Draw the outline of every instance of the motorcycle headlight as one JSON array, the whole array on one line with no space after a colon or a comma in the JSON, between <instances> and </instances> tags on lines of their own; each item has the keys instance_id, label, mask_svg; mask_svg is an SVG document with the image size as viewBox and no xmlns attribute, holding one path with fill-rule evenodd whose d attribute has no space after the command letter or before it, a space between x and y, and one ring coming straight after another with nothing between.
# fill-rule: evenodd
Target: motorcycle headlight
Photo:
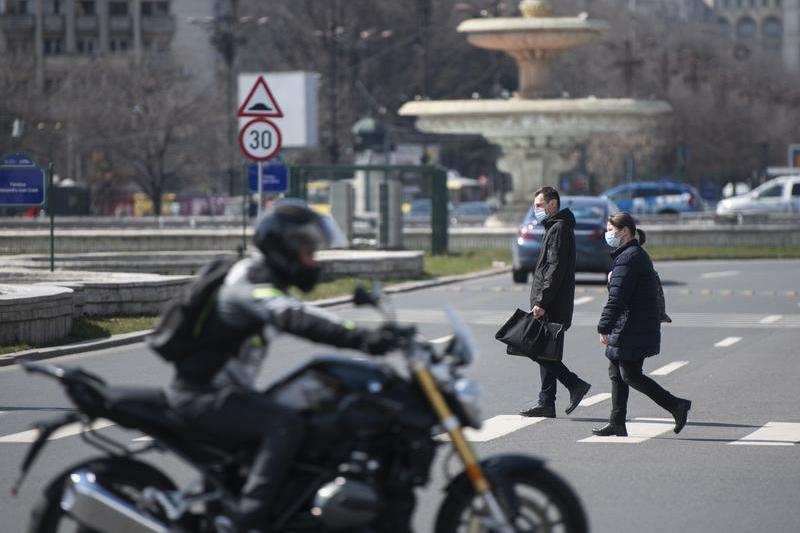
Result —
<instances>
[{"instance_id":1,"label":"motorcycle headlight","mask_svg":"<svg viewBox=\"0 0 800 533\"><path fill-rule=\"evenodd\" d=\"M470 426L479 430L482 424L480 404L481 391L478 382L470 378L460 377L455 381L453 389L456 398L462 406L464 414L468 419L467 421Z\"/></svg>"}]
</instances>

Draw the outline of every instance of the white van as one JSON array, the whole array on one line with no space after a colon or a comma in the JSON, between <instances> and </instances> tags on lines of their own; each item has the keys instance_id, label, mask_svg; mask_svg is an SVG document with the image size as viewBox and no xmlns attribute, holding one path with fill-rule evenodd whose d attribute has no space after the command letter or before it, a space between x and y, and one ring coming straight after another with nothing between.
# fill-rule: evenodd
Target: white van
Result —
<instances>
[{"instance_id":1,"label":"white van","mask_svg":"<svg viewBox=\"0 0 800 533\"><path fill-rule=\"evenodd\" d=\"M717 204L716 211L717 215L749 215L777 213L800 213L800 175L777 177L766 182L748 193L722 200Z\"/></svg>"}]
</instances>

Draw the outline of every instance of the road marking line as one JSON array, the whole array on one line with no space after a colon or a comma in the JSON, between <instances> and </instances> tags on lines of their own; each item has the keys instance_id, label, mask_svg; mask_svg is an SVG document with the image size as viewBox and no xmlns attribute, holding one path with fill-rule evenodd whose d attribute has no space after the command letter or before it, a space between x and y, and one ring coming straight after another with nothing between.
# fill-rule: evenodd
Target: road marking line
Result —
<instances>
[{"instance_id":1,"label":"road marking line","mask_svg":"<svg viewBox=\"0 0 800 533\"><path fill-rule=\"evenodd\" d=\"M594 300L594 297L588 296L583 296L585 297L581 297L574 300L574 305L576 306L584 304Z\"/></svg>"},{"instance_id":2,"label":"road marking line","mask_svg":"<svg viewBox=\"0 0 800 533\"><path fill-rule=\"evenodd\" d=\"M579 406L587 407L601 402L611 398L611 393L600 393L595 395L585 398L579 403Z\"/></svg>"},{"instance_id":3,"label":"road marking line","mask_svg":"<svg viewBox=\"0 0 800 533\"><path fill-rule=\"evenodd\" d=\"M792 446L796 443L800 443L800 423L768 422L763 427L736 441L726 443L732 445Z\"/></svg>"},{"instance_id":4,"label":"road marking line","mask_svg":"<svg viewBox=\"0 0 800 533\"><path fill-rule=\"evenodd\" d=\"M742 338L740 337L728 337L714 344L715 347L728 347L742 340Z\"/></svg>"},{"instance_id":5,"label":"road marking line","mask_svg":"<svg viewBox=\"0 0 800 533\"><path fill-rule=\"evenodd\" d=\"M155 440L152 437L148 436L141 436L143 437L134 438L133 441L136 442L151 442Z\"/></svg>"},{"instance_id":6,"label":"road marking line","mask_svg":"<svg viewBox=\"0 0 800 533\"><path fill-rule=\"evenodd\" d=\"M662 376L667 375L676 370L688 364L688 361L675 361L659 368L649 373L649 375L654 376Z\"/></svg>"},{"instance_id":7,"label":"road marking line","mask_svg":"<svg viewBox=\"0 0 800 533\"><path fill-rule=\"evenodd\" d=\"M740 274L740 271L736 270L732 270L730 271L709 272L701 275L701 278L709 279L713 278L717 278L734 276Z\"/></svg>"},{"instance_id":8,"label":"road marking line","mask_svg":"<svg viewBox=\"0 0 800 533\"><path fill-rule=\"evenodd\" d=\"M503 436L546 419L542 417L525 417L518 415L498 415L489 419L483 421L482 427L479 431L472 428L465 428L464 433L466 440L473 442L486 442ZM435 438L440 441L450 441L449 434L444 433L436 436Z\"/></svg>"},{"instance_id":9,"label":"road marking line","mask_svg":"<svg viewBox=\"0 0 800 533\"><path fill-rule=\"evenodd\" d=\"M763 318L759 321L759 323L764 324L770 324L778 321L782 319L782 315L770 315Z\"/></svg>"},{"instance_id":10,"label":"road marking line","mask_svg":"<svg viewBox=\"0 0 800 533\"><path fill-rule=\"evenodd\" d=\"M0 437L0 443L31 443L35 441L39 434L39 429L34 429ZM54 440L71 436L77 435L85 431L84 425L80 423L72 423L61 428L52 434L48 440ZM92 429L100 429L115 425L114 423L106 420L99 420L92 424Z\"/></svg>"},{"instance_id":11,"label":"road marking line","mask_svg":"<svg viewBox=\"0 0 800 533\"><path fill-rule=\"evenodd\" d=\"M578 441L578 442L599 443L634 444L641 443L671 430L674 426L674 422L670 423L669 419L662 419L636 418L635 420L642 422L627 422L626 426L628 433L628 437L620 437L612 436L608 437L592 436Z\"/></svg>"},{"instance_id":12,"label":"road marking line","mask_svg":"<svg viewBox=\"0 0 800 533\"><path fill-rule=\"evenodd\" d=\"M435 339L428 341L429 342L433 344L441 344L446 343L453 339L454 335L451 334L446 336Z\"/></svg>"}]
</instances>

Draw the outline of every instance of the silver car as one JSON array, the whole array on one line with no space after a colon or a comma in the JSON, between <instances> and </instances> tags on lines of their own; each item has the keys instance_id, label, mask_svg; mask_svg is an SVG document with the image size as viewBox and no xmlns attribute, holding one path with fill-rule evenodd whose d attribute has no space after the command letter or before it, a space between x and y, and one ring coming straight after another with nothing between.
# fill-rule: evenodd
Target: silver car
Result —
<instances>
[{"instance_id":1,"label":"silver car","mask_svg":"<svg viewBox=\"0 0 800 533\"><path fill-rule=\"evenodd\" d=\"M753 215L777 213L800 213L800 175L778 177L768 181L749 192L745 194L722 200L717 204L716 213L723 216L730 215Z\"/></svg>"}]
</instances>

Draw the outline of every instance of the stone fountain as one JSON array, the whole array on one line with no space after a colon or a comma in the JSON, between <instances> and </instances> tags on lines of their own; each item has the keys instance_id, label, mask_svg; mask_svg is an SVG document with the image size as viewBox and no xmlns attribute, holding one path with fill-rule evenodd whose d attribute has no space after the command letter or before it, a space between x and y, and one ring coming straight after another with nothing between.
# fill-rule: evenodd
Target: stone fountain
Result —
<instances>
[{"instance_id":1,"label":"stone fountain","mask_svg":"<svg viewBox=\"0 0 800 533\"><path fill-rule=\"evenodd\" d=\"M466 34L469 43L478 47L507 53L516 60L519 70L519 90L511 99L494 99L415 101L404 104L399 111L400 116L417 116L416 127L422 131L443 134L479 134L500 147L503 152L497 163L499 169L512 175L513 189L509 201L519 209L531 204L533 192L543 185L557 186L559 174L572 168L577 147L588 141L592 134L603 132L624 133L638 131L654 126L672 111L667 102L627 99L589 98L546 98L551 58L561 53L589 43L609 29L607 23L585 17L553 17L547 0L523 0L519 6L523 16L473 19L466 20L459 25L458 32Z\"/></svg>"}]
</instances>

